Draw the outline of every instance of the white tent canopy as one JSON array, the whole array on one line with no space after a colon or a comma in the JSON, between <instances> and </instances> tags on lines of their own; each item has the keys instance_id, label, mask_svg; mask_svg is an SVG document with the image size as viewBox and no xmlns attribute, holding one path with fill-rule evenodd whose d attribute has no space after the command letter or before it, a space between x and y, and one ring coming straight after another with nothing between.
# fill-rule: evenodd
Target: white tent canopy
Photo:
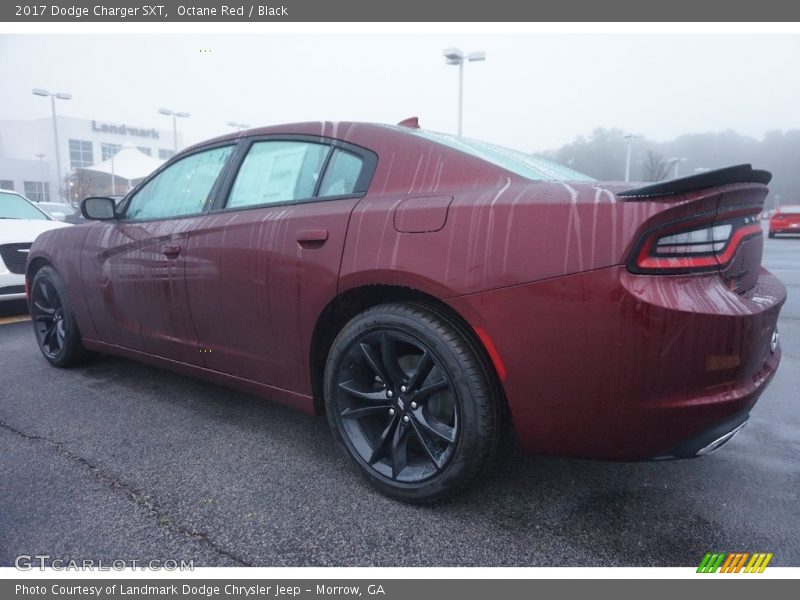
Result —
<instances>
[{"instance_id":1,"label":"white tent canopy","mask_svg":"<svg viewBox=\"0 0 800 600\"><path fill-rule=\"evenodd\" d=\"M126 142L114 156L109 159L91 166L80 168L83 170L113 175L114 177L131 181L143 179L163 164L164 161L150 157L139 150L132 143Z\"/></svg>"}]
</instances>

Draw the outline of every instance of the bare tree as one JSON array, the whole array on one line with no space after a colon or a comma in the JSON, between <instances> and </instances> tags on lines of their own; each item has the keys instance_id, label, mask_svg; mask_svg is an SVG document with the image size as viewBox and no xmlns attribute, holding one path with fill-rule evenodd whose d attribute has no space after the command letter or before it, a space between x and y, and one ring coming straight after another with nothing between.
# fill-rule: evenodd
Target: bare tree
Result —
<instances>
[{"instance_id":1,"label":"bare tree","mask_svg":"<svg viewBox=\"0 0 800 600\"><path fill-rule=\"evenodd\" d=\"M650 182L654 182L661 181L667 178L671 164L666 160L662 154L651 150L648 150L642 163L642 167L643 181Z\"/></svg>"},{"instance_id":2,"label":"bare tree","mask_svg":"<svg viewBox=\"0 0 800 600\"><path fill-rule=\"evenodd\" d=\"M602 180L621 180L624 175L626 144L624 137L625 133L622 129L614 128L596 128L588 137L580 136L573 142L564 146L560 149L539 154L544 157L569 166L578 171Z\"/></svg>"},{"instance_id":3,"label":"bare tree","mask_svg":"<svg viewBox=\"0 0 800 600\"><path fill-rule=\"evenodd\" d=\"M111 194L110 178L107 182L104 176L92 173L82 169L76 169L63 180L62 189L63 194L73 206L77 208L83 199L90 196L106 196Z\"/></svg>"},{"instance_id":4,"label":"bare tree","mask_svg":"<svg viewBox=\"0 0 800 600\"><path fill-rule=\"evenodd\" d=\"M766 205L774 208L778 195L786 203L798 203L800 197L800 129L768 131L760 140L731 131L684 134L671 141L658 142L644 138L638 140L633 149L632 162L637 165L634 176L639 181L645 180L656 181L669 175L674 165L662 157L686 157L686 162L681 165L681 172L687 175L736 164L749 163L772 172L774 177L770 184L770 197ZM540 155L601 180L620 180L624 174L626 149L623 129L597 128L591 135L579 137L571 143ZM657 156L644 158L650 150ZM657 165L666 163L666 173Z\"/></svg>"}]
</instances>

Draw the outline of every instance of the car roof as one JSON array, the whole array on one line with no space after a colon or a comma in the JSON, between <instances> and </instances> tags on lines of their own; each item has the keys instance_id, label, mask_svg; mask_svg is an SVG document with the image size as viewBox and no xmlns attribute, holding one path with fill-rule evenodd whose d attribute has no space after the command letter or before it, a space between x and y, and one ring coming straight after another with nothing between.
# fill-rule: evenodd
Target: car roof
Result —
<instances>
[{"instance_id":1,"label":"car roof","mask_svg":"<svg viewBox=\"0 0 800 600\"><path fill-rule=\"evenodd\" d=\"M348 140L350 136L356 129L373 131L386 129L384 124L377 123L345 121L341 122L333 121L308 121L257 127L218 136L194 145L181 152L212 144L244 138L266 135L304 135L333 138L343 140Z\"/></svg>"},{"instance_id":2,"label":"car roof","mask_svg":"<svg viewBox=\"0 0 800 600\"><path fill-rule=\"evenodd\" d=\"M0 189L0 193L2 194L13 195L18 196L29 202L31 202L28 198L18 192L17 192L13 190Z\"/></svg>"},{"instance_id":3,"label":"car roof","mask_svg":"<svg viewBox=\"0 0 800 600\"><path fill-rule=\"evenodd\" d=\"M180 155L211 145L253 137L273 135L288 135L335 139L378 152L384 151L395 141L404 145L420 143L445 147L450 152L454 152L482 161L493 168L511 172L524 178L545 181L594 181L591 177L565 166L543 158L525 154L524 162L518 157L505 156L505 161L486 155L498 150L521 155L525 153L481 141L420 128L415 120L407 120L398 125L371 122L333 121L299 122L254 128L226 134L197 144L182 151ZM519 172L520 168L537 172L540 176L532 178L527 174ZM483 149L474 147L476 143L482 145Z\"/></svg>"}]
</instances>

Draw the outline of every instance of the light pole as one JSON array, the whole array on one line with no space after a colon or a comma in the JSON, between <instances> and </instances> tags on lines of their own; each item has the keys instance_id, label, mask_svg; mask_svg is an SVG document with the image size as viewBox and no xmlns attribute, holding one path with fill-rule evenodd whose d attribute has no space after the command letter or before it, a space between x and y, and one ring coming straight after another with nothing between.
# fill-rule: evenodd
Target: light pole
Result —
<instances>
[{"instance_id":1,"label":"light pole","mask_svg":"<svg viewBox=\"0 0 800 600\"><path fill-rule=\"evenodd\" d=\"M44 167L44 159L47 155L43 153L37 153L35 156L39 159L40 165L40 171L42 191L42 197L44 197L44 187L46 180L45 172Z\"/></svg>"},{"instance_id":2,"label":"light pole","mask_svg":"<svg viewBox=\"0 0 800 600\"><path fill-rule=\"evenodd\" d=\"M249 128L250 126L249 124L237 122L235 121L227 121L226 124L231 127L235 128L237 131L241 131Z\"/></svg>"},{"instance_id":3,"label":"light pole","mask_svg":"<svg viewBox=\"0 0 800 600\"><path fill-rule=\"evenodd\" d=\"M177 118L186 118L190 117L190 113L186 112L175 111L168 109L162 108L158 109L159 114L168 116L172 116L173 126L174 150L176 153L178 149L177 136Z\"/></svg>"},{"instance_id":4,"label":"light pole","mask_svg":"<svg viewBox=\"0 0 800 600\"><path fill-rule=\"evenodd\" d=\"M674 173L673 177L676 178L678 177L680 162L686 162L688 158L680 157L673 157L668 160L673 163L674 167Z\"/></svg>"},{"instance_id":5,"label":"light pole","mask_svg":"<svg viewBox=\"0 0 800 600\"><path fill-rule=\"evenodd\" d=\"M111 194L112 196L116 195L115 176L115 164L114 160L116 152L110 157L111 165Z\"/></svg>"},{"instance_id":6,"label":"light pole","mask_svg":"<svg viewBox=\"0 0 800 600\"><path fill-rule=\"evenodd\" d=\"M447 65L457 65L459 69L458 100L458 128L457 132L459 136L462 134L463 110L463 69L465 60L470 62L483 61L486 59L484 51L477 51L466 53L456 47L452 47L444 50L445 61Z\"/></svg>"},{"instance_id":7,"label":"light pole","mask_svg":"<svg viewBox=\"0 0 800 600\"><path fill-rule=\"evenodd\" d=\"M58 136L55 99L70 100L73 96L68 93L51 93L50 91L39 88L35 88L31 91L34 95L46 97L50 97L54 137L57 175L57 189L58 197L62 199L61 188L61 178L63 174L61 170L60 151Z\"/></svg>"},{"instance_id":8,"label":"light pole","mask_svg":"<svg viewBox=\"0 0 800 600\"><path fill-rule=\"evenodd\" d=\"M630 165L631 161L632 141L635 138L642 137L637 134L625 134L624 138L627 142L626 164L625 171L625 182L630 182Z\"/></svg>"}]
</instances>

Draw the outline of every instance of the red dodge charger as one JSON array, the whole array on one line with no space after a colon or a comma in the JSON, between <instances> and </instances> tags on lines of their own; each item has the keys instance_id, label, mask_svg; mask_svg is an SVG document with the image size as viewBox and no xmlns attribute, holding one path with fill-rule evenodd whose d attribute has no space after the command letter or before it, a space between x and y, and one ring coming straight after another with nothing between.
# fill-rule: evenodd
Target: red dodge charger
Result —
<instances>
[{"instance_id":1,"label":"red dodge charger","mask_svg":"<svg viewBox=\"0 0 800 600\"><path fill-rule=\"evenodd\" d=\"M776 325L786 288L761 266L762 234L759 220L770 174L742 165L645 186L599 182L559 165L487 143L418 129L414 119L400 125L318 122L261 128L214 139L181 152L135 188L117 207L110 198L86 198L81 208L89 223L43 233L30 248L26 276L35 335L45 359L59 368L78 364L93 352L113 353L258 394L310 413L326 413L336 442L364 477L382 492L407 501L431 502L461 489L491 461L500 439L514 431L524 449L533 453L624 460L680 458L707 454L739 432L779 364L780 350Z\"/></svg>"}]
</instances>

